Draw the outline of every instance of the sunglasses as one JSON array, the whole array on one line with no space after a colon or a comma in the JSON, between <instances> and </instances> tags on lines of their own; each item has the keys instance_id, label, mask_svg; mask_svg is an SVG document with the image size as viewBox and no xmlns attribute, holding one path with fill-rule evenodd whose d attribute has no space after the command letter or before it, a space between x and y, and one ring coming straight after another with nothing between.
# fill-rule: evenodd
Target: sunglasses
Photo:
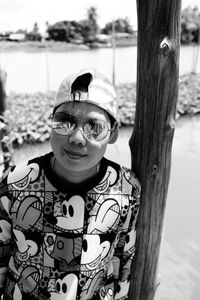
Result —
<instances>
[{"instance_id":1,"label":"sunglasses","mask_svg":"<svg viewBox=\"0 0 200 300\"><path fill-rule=\"evenodd\" d=\"M63 112L56 112L50 116L51 121L51 125L54 130L57 134L66 136L71 134L76 131L80 124L82 125L82 129L84 137L90 141L98 142L103 140L107 136L109 131L113 131L109 127L108 123L105 121L100 119L90 118L92 119L85 118L81 118L78 116L69 113Z\"/></svg>"}]
</instances>

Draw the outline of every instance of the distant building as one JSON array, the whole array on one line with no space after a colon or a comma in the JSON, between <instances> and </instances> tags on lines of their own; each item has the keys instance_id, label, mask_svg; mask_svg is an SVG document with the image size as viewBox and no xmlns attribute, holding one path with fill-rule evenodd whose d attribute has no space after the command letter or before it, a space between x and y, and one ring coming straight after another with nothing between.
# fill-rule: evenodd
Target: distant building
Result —
<instances>
[{"instance_id":1,"label":"distant building","mask_svg":"<svg viewBox=\"0 0 200 300\"><path fill-rule=\"evenodd\" d=\"M17 42L21 41L24 41L25 39L25 34L23 33L11 33L9 36L8 40L13 41L19 41Z\"/></svg>"}]
</instances>

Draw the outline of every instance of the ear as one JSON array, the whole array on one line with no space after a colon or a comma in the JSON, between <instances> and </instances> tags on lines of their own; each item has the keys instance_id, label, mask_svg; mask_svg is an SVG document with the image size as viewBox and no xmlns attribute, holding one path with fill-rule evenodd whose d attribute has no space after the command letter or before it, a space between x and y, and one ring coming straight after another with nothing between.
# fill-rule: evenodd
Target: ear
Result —
<instances>
[{"instance_id":1,"label":"ear","mask_svg":"<svg viewBox=\"0 0 200 300\"><path fill-rule=\"evenodd\" d=\"M113 125L109 140L109 144L111 144L115 143L118 137L119 131L119 122L117 121L115 121L114 125Z\"/></svg>"}]
</instances>

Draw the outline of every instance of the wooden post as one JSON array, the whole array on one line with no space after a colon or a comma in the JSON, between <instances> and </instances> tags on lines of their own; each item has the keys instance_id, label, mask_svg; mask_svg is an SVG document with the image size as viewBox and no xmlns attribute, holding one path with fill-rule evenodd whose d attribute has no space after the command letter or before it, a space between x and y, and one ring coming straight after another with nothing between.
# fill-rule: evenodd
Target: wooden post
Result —
<instances>
[{"instance_id":1,"label":"wooden post","mask_svg":"<svg viewBox=\"0 0 200 300\"><path fill-rule=\"evenodd\" d=\"M132 168L141 181L142 186L141 207L138 219L136 245L136 254L133 261L131 284L129 296L130 300L153 300L158 283L156 277L165 207L170 173L171 155L171 151L175 125L176 104L178 96L179 78L180 20L181 4L181 0L137 0L138 26L138 46L137 69L137 102L134 129L129 143L131 151L132 161Z\"/></svg>"}]
</instances>

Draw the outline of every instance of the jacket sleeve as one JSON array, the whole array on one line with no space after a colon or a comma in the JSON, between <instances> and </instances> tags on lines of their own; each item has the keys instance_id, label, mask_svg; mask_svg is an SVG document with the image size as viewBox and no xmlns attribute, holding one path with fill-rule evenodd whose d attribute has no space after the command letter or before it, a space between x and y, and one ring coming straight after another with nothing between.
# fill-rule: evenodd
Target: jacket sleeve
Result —
<instances>
[{"instance_id":1,"label":"jacket sleeve","mask_svg":"<svg viewBox=\"0 0 200 300\"><path fill-rule=\"evenodd\" d=\"M8 197L8 190L6 182L7 180L6 176L2 178L0 185L0 296L3 292L3 290L5 285L7 269L8 264L10 256L11 238L11 221L9 215L9 207L10 201Z\"/></svg>"},{"instance_id":2,"label":"jacket sleeve","mask_svg":"<svg viewBox=\"0 0 200 300\"><path fill-rule=\"evenodd\" d=\"M115 295L114 300L123 300L128 299L128 296L130 284L130 279L131 265L133 258L135 254L135 245L137 226L137 218L139 210L140 204L140 199L141 187L139 182L134 174L130 173L129 181L132 185L132 189L131 193L128 197L129 199L126 217L125 221L119 234L119 238L113 259L114 259L114 271L116 280L115 283Z\"/></svg>"}]
</instances>

